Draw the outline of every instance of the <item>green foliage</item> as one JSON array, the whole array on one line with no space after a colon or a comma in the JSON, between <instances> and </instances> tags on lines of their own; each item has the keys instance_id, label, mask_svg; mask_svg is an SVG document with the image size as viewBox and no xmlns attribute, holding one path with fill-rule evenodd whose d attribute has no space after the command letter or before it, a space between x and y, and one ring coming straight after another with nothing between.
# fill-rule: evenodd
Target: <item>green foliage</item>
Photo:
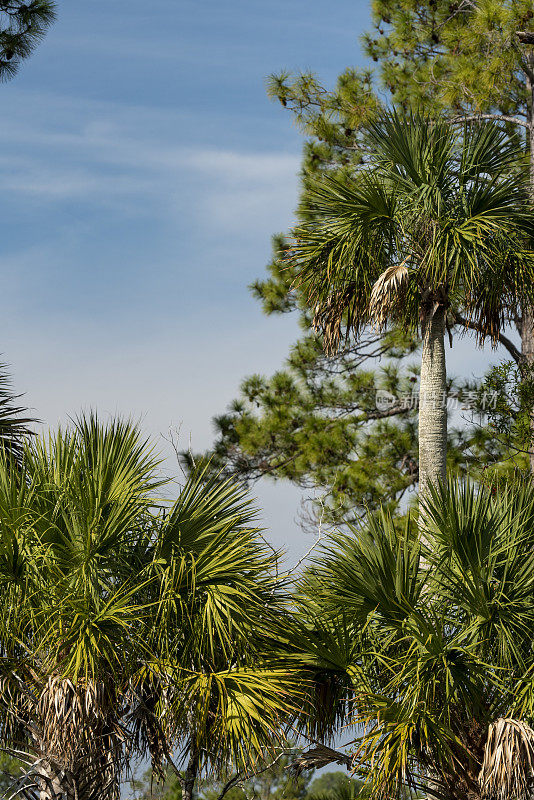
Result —
<instances>
[{"instance_id":1,"label":"green foliage","mask_svg":"<svg viewBox=\"0 0 534 800\"><path fill-rule=\"evenodd\" d=\"M324 723L323 707L316 699L324 696L329 709L335 696L338 714L329 716L335 731L342 714L354 724L354 770L365 778L373 792L397 793L404 784L415 787L425 784L424 775L431 773L434 788L454 798L481 797L479 778L490 725L499 718L515 718L532 723L532 638L534 631L534 569L533 552L534 493L531 485L515 491L505 487L496 493L470 484L450 482L447 488L433 489L426 506L422 528L408 519L404 527L396 525L386 512L371 516L363 529L332 537L300 583L300 608L306 622L303 631L301 657L316 673L316 685L309 704L320 725ZM515 796L523 796L517 786L508 789ZM309 726L310 718L305 714L302 723Z\"/></svg>"},{"instance_id":2,"label":"green foliage","mask_svg":"<svg viewBox=\"0 0 534 800\"><path fill-rule=\"evenodd\" d=\"M21 2L21 0L0 0L0 80L9 80L16 74L23 60L29 56L43 37L55 18L56 3L49 0L30 0L30 2Z\"/></svg>"},{"instance_id":3,"label":"green foliage","mask_svg":"<svg viewBox=\"0 0 534 800\"><path fill-rule=\"evenodd\" d=\"M242 780L225 794L227 800L302 800L308 797L308 788L312 775L311 771L297 776L290 768L292 758L290 754L280 756L273 765L266 769L257 764L257 774L250 778ZM212 785L208 784L200 787L199 793L201 800L217 800L224 784L219 783Z\"/></svg>"},{"instance_id":4,"label":"green foliage","mask_svg":"<svg viewBox=\"0 0 534 800\"><path fill-rule=\"evenodd\" d=\"M0 791L5 792L13 785L14 780L20 775L21 769L21 765L19 761L5 753L0 753Z\"/></svg>"},{"instance_id":5,"label":"green foliage","mask_svg":"<svg viewBox=\"0 0 534 800\"><path fill-rule=\"evenodd\" d=\"M393 511L418 484L417 394L419 369L408 356L416 347L416 341L394 330L385 334L371 333L357 344L352 344L334 356L326 357L319 337L310 335L301 339L293 348L284 368L271 377L253 376L243 382L240 397L225 414L214 419L217 436L211 455L213 469L221 468L245 481L253 481L263 476L289 480L301 487L317 493L312 514L326 521L356 521L370 509L386 503ZM492 462L502 457L502 447L486 428L471 428L467 433L464 425L450 427L448 440L450 465L458 472L477 471L482 461ZM449 396L461 403L468 393L476 396L477 388L472 384L449 380ZM382 365L376 369L374 359L382 355Z\"/></svg>"},{"instance_id":6,"label":"green foliage","mask_svg":"<svg viewBox=\"0 0 534 800\"><path fill-rule=\"evenodd\" d=\"M534 17L531 0L484 0L475 4L437 0L418 0L398 3L393 0L374 0L372 7L374 30L363 37L364 50L379 66L380 82L395 102L411 108L422 107L454 113L498 111L502 114L524 114L528 97L524 69L528 62L528 52L518 44L517 31L532 30Z\"/></svg>"},{"instance_id":7,"label":"green foliage","mask_svg":"<svg viewBox=\"0 0 534 800\"><path fill-rule=\"evenodd\" d=\"M314 779L309 788L308 797L312 800L354 800L358 797L364 797L368 794L362 781L354 778L350 778L345 772L337 771L329 771Z\"/></svg>"},{"instance_id":8,"label":"green foliage","mask_svg":"<svg viewBox=\"0 0 534 800\"><path fill-rule=\"evenodd\" d=\"M239 397L226 413L215 420L216 438L214 449L216 462L239 476L253 480L260 475L289 479L324 494L328 510L339 509L338 520L352 506L357 517L366 505L375 506L381 499L393 505L418 482L414 409L403 410L390 417L375 417L366 402L385 383L371 354L394 356L386 370L396 373L399 386L388 389L395 396L405 396L404 384L414 376L410 361L398 361L399 349L392 350L392 337L377 342L368 348L348 348L347 355L325 360L302 294L295 291L296 266L286 257L291 243L279 234L273 238L273 259L267 268L267 276L253 283L252 290L266 314L295 312L304 331L285 364L272 378L257 377L244 381ZM328 174L343 182L369 160L362 133L392 99L400 108L451 115L486 112L513 115L523 122L529 105L525 71L529 66L533 49L520 44L515 31L534 29L531 0L487 0L474 4L435 0L377 0L372 4L373 30L363 37L364 50L376 67L362 70L346 69L332 89L324 86L316 75L283 73L270 77L267 92L291 112L306 138L303 148L301 198L297 216L305 223L314 215L308 200L318 178ZM483 459L492 464L503 458L503 440L482 422L449 432L448 461L454 471L475 470ZM450 392L472 393L477 387L456 382ZM509 123L509 129L523 137L524 128ZM346 406L349 390L354 389L353 408ZM414 349L413 337L404 352L408 356ZM401 348L404 335L396 335L396 345Z\"/></svg>"},{"instance_id":9,"label":"green foliage","mask_svg":"<svg viewBox=\"0 0 534 800\"><path fill-rule=\"evenodd\" d=\"M128 788L125 795L126 800L182 800L182 789L178 778L172 769L168 768L165 773L165 778L159 782L154 782L153 778L153 774L151 770L146 771L141 780L132 779L128 784ZM195 792L195 798L198 796Z\"/></svg>"},{"instance_id":10,"label":"green foliage","mask_svg":"<svg viewBox=\"0 0 534 800\"><path fill-rule=\"evenodd\" d=\"M366 791L362 781L348 776L345 772L331 770L313 779L313 771L306 771L297 776L293 770L289 769L292 757L287 754L278 759L274 765L251 778L245 780L229 789L224 796L227 800L290 800L354 800L358 797L365 796ZM148 771L138 786L135 798L141 800L148 800L152 797L164 800L181 800L180 788L175 776L169 773L164 785L151 787L151 773ZM199 800L217 800L225 784L221 781L205 780L199 783L198 792Z\"/></svg>"},{"instance_id":11,"label":"green foliage","mask_svg":"<svg viewBox=\"0 0 534 800\"><path fill-rule=\"evenodd\" d=\"M360 129L374 119L386 99L407 110L441 112L454 116L469 113L496 113L524 118L529 100L525 71L532 68L530 48L520 44L516 31L533 31L534 14L530 0L487 0L474 4L437 0L411 0L399 3L394 0L374 0L372 7L373 29L362 37L363 51L378 67L359 71L348 69L342 73L333 89L327 90L313 73L292 74L283 72L270 78L268 85L269 95L291 111L303 131L311 139L305 144L303 166L305 177L319 170L340 169L366 158L360 144Z\"/></svg>"},{"instance_id":12,"label":"green foliage","mask_svg":"<svg viewBox=\"0 0 534 800\"><path fill-rule=\"evenodd\" d=\"M353 179L325 178L307 191L308 218L297 227L295 243L288 252L286 242L277 238L269 279L253 286L267 313L298 310L305 331L311 324L311 311L333 349L338 345L344 330L361 336L327 358L318 334L305 333L293 348L284 368L269 379L253 375L241 385L241 397L215 422L218 435L214 448L215 464L247 480L270 474L325 493L317 511L337 520L356 520L366 508L387 502L393 509L418 480L417 433L417 369L402 357L417 350L416 328L435 303L449 307L449 324L453 325L459 308L480 336L498 336L509 304L531 284L524 276L533 270L531 254L523 249L523 237L530 225L525 174L517 167L517 143L490 125L469 126L461 137L450 126L411 116L407 121L393 115L371 125L368 140L367 162ZM450 463L457 472L478 467L482 457L495 461L503 449L490 430L455 428L449 433ZM401 285L372 310L372 290L379 277L398 267L403 271ZM474 388L449 381L450 396L459 398ZM388 318L394 327L374 333L367 327L373 318L382 326ZM375 357L388 358L381 368L373 370ZM376 404L381 392L386 405Z\"/></svg>"},{"instance_id":13,"label":"green foliage","mask_svg":"<svg viewBox=\"0 0 534 800\"><path fill-rule=\"evenodd\" d=\"M0 364L0 447L15 463L20 464L23 455L25 443L32 437L32 426L39 421L27 415L29 410L17 404L21 396L14 394L6 365Z\"/></svg>"},{"instance_id":14,"label":"green foliage","mask_svg":"<svg viewBox=\"0 0 534 800\"><path fill-rule=\"evenodd\" d=\"M491 369L481 389L482 394L493 399L488 408L488 420L497 437L502 440L507 458L519 468L525 466L527 455L533 450L532 411L534 404L534 368L525 362L518 366L515 362L506 361Z\"/></svg>"},{"instance_id":15,"label":"green foliage","mask_svg":"<svg viewBox=\"0 0 534 800\"><path fill-rule=\"evenodd\" d=\"M131 424L114 420L103 426L94 416L80 419L75 427L26 445L22 474L8 457L0 457L0 678L4 702L0 711L0 740L3 747L28 751L28 759L37 769L43 757L54 763L59 752L64 778L81 798L112 797L130 756L150 754L156 778L172 750L193 753L199 768L218 770L231 760L238 765L265 754L279 739L279 722L290 710L297 689L287 671L270 659L271 649L286 616L283 590L276 577L276 557L254 524L256 512L241 488L200 471L190 476L174 503L159 500L164 482L157 474L158 458Z\"/></svg>"},{"instance_id":16,"label":"green foliage","mask_svg":"<svg viewBox=\"0 0 534 800\"><path fill-rule=\"evenodd\" d=\"M290 258L295 266L297 284L310 307L315 309L315 323L323 332L327 349L337 351L343 330L357 334L370 322L382 326L391 321L414 331L436 306L463 311L482 340L489 335L495 341L504 323L507 309L518 304L522 295L528 302L534 263L528 244L533 232L528 196L528 174L519 168L520 154L517 145L492 124L467 125L460 136L450 125L423 117L392 112L381 116L363 136L369 150L369 163L349 181L329 177L317 182L307 197L312 217L296 227Z\"/></svg>"},{"instance_id":17,"label":"green foliage","mask_svg":"<svg viewBox=\"0 0 534 800\"><path fill-rule=\"evenodd\" d=\"M297 776L290 766L293 759L290 754L283 754L276 757L268 768L258 763L251 768L257 773L247 779L245 775L224 792L224 800L286 800L303 800L309 797L309 785L314 772L307 772ZM181 800L181 789L175 773L169 769L163 784L152 785L152 772L147 772L139 786L136 797L143 800L153 797L165 800ZM196 786L195 796L203 800L217 800L226 785L226 780L219 780L212 778L205 778Z\"/></svg>"},{"instance_id":18,"label":"green foliage","mask_svg":"<svg viewBox=\"0 0 534 800\"><path fill-rule=\"evenodd\" d=\"M339 76L335 89L331 92L321 85L316 76L308 72L293 76L288 72L270 76L267 85L267 90L270 97L277 100L294 114L296 121L303 133L310 137L305 145L302 175L305 187L309 176L333 167L346 172L362 161L365 153L358 147L360 127L373 119L382 106L374 90L371 71L347 69Z\"/></svg>"}]
</instances>

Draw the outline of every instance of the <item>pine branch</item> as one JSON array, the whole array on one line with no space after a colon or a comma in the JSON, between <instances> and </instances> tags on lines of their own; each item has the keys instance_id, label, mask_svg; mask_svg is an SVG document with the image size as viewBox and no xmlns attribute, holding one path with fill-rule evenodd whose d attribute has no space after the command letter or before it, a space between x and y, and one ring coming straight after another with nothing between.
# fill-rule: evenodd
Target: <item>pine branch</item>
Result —
<instances>
[{"instance_id":1,"label":"pine branch","mask_svg":"<svg viewBox=\"0 0 534 800\"><path fill-rule=\"evenodd\" d=\"M281 461L272 463L263 460L262 463L252 468L248 480L255 481L281 470L296 460L302 454L298 451L293 453ZM410 410L409 404L401 402L394 405L390 408L386 410L365 411L355 418L354 423L363 425L367 422L372 421L386 419L406 413ZM349 416L355 412L356 408L349 408L339 415L329 424L325 426L324 431L327 432L333 428L335 424L343 417ZM180 453L182 463L184 463L185 452Z\"/></svg>"}]
</instances>

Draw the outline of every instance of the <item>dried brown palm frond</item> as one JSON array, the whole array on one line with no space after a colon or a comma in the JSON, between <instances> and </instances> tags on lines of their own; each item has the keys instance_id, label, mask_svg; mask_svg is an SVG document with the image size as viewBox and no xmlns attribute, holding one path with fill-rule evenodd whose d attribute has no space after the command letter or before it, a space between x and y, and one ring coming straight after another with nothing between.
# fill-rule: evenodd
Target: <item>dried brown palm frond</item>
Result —
<instances>
[{"instance_id":1,"label":"dried brown palm frond","mask_svg":"<svg viewBox=\"0 0 534 800\"><path fill-rule=\"evenodd\" d=\"M372 287L369 305L369 315L379 328L383 328L394 309L399 307L408 284L409 272L404 259L401 263L388 267L380 276Z\"/></svg>"},{"instance_id":2,"label":"dried brown palm frond","mask_svg":"<svg viewBox=\"0 0 534 800\"><path fill-rule=\"evenodd\" d=\"M300 754L290 765L298 775L304 771L312 769L319 769L334 763L348 768L352 768L352 759L345 754L321 744L317 744L316 746Z\"/></svg>"},{"instance_id":3,"label":"dried brown palm frond","mask_svg":"<svg viewBox=\"0 0 534 800\"><path fill-rule=\"evenodd\" d=\"M98 775L100 787L107 786L108 790L103 796L111 799L118 796L119 778L121 772L125 734L116 717L117 699L102 682L86 681L73 682L59 676L52 676L48 680L38 700L36 709L40 732L38 745L41 757L72 779L76 783L81 779L85 780L89 774Z\"/></svg>"},{"instance_id":4,"label":"dried brown palm frond","mask_svg":"<svg viewBox=\"0 0 534 800\"><path fill-rule=\"evenodd\" d=\"M0 680L0 705L5 713L0 737L5 749L20 760L23 755L28 756L23 761L29 768L15 783L12 788L16 795L25 798L34 798L33 787L38 787L41 799L75 797L81 800L117 800L120 794L120 776L124 766L124 751L127 735L117 720L117 713L121 713L121 697L113 697L102 682L81 681L75 682L55 675L41 682L40 676L31 670L27 670L27 681L14 674Z\"/></svg>"},{"instance_id":5,"label":"dried brown palm frond","mask_svg":"<svg viewBox=\"0 0 534 800\"><path fill-rule=\"evenodd\" d=\"M128 706L131 710L128 717L128 726L132 733L134 749L140 752L144 752L150 755L152 771L157 781L165 779L164 764L169 755L169 742L176 740L177 732L170 710L175 699L170 677L162 673L157 675L148 670L144 670L130 682L127 697Z\"/></svg>"},{"instance_id":6,"label":"dried brown palm frond","mask_svg":"<svg viewBox=\"0 0 534 800\"><path fill-rule=\"evenodd\" d=\"M530 797L534 775L534 730L523 721L510 718L500 718L490 725L485 747L483 764L479 776L483 797L503 799L507 798L525 799Z\"/></svg>"},{"instance_id":7,"label":"dried brown palm frond","mask_svg":"<svg viewBox=\"0 0 534 800\"><path fill-rule=\"evenodd\" d=\"M325 352L330 355L335 354L339 348L341 338L342 326L347 332L351 331L357 334L360 329L367 322L368 317L355 295L355 289L354 285L349 285L329 295L327 299L316 304L313 322L314 330L322 332Z\"/></svg>"}]
</instances>

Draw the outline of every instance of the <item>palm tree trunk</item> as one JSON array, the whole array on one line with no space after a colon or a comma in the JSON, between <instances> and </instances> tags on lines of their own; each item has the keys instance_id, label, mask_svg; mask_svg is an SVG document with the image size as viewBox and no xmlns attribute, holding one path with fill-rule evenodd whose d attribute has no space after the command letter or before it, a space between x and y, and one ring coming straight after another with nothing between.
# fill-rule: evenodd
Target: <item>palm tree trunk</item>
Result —
<instances>
[{"instance_id":1,"label":"palm tree trunk","mask_svg":"<svg viewBox=\"0 0 534 800\"><path fill-rule=\"evenodd\" d=\"M529 368L534 367L534 310L531 306L523 309L520 328L521 340L521 349L524 362L527 368L527 379L530 379ZM527 74L526 80L527 96L527 122L530 128L528 133L530 192L531 200L534 204L534 83ZM530 454L529 458L531 473L534 477L534 408L531 415L531 439L529 448ZM528 56L529 66L534 70L534 54Z\"/></svg>"},{"instance_id":2,"label":"palm tree trunk","mask_svg":"<svg viewBox=\"0 0 534 800\"><path fill-rule=\"evenodd\" d=\"M190 753L190 757L185 771L184 772L182 790L182 800L193 800L193 795L198 774L199 760L198 752L195 750L194 745Z\"/></svg>"},{"instance_id":3,"label":"palm tree trunk","mask_svg":"<svg viewBox=\"0 0 534 800\"><path fill-rule=\"evenodd\" d=\"M56 768L49 761L43 760L36 769L37 777L37 782L39 789L39 800L78 800L73 778L69 775Z\"/></svg>"},{"instance_id":4,"label":"palm tree trunk","mask_svg":"<svg viewBox=\"0 0 534 800\"><path fill-rule=\"evenodd\" d=\"M427 316L423 324L423 341L421 363L419 411L419 476L420 496L423 497L429 486L445 479L446 475L447 433L446 376L445 346L444 342L445 330L445 309L439 306L432 316Z\"/></svg>"},{"instance_id":5,"label":"palm tree trunk","mask_svg":"<svg viewBox=\"0 0 534 800\"><path fill-rule=\"evenodd\" d=\"M523 309L521 321L521 348L522 362L524 366L524 380L532 380L532 369L534 369L534 310L531 306ZM528 445L531 476L534 476L534 408L531 413L530 424L530 441Z\"/></svg>"}]
</instances>

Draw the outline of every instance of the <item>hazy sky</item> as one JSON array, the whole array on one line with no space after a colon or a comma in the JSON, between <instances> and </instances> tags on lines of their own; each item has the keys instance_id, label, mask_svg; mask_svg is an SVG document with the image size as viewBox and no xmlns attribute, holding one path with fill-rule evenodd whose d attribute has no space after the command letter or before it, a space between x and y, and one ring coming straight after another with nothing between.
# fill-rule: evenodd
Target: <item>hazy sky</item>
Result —
<instances>
[{"instance_id":1,"label":"hazy sky","mask_svg":"<svg viewBox=\"0 0 534 800\"><path fill-rule=\"evenodd\" d=\"M46 425L53 425L85 408L140 417L146 432L158 438L172 426L181 426L182 444L198 450L208 446L212 436L211 420L235 395L241 379L251 372L270 373L280 365L297 331L293 319L263 317L246 286L262 273L270 253L270 236L289 227L297 196L297 175L302 140L288 113L265 98L264 79L273 70L313 68L328 86L345 66L362 64L357 36L369 25L368 0L310 1L122 0L59 0L59 20L13 82L0 86L3 112L0 128L0 165L3 194L1 265L3 280L2 354L11 365L16 386ZM290 488L272 484L258 490L272 540L297 555L311 544L294 523L300 495ZM488 357L463 344L449 360L451 367L481 374Z\"/></svg>"}]
</instances>

